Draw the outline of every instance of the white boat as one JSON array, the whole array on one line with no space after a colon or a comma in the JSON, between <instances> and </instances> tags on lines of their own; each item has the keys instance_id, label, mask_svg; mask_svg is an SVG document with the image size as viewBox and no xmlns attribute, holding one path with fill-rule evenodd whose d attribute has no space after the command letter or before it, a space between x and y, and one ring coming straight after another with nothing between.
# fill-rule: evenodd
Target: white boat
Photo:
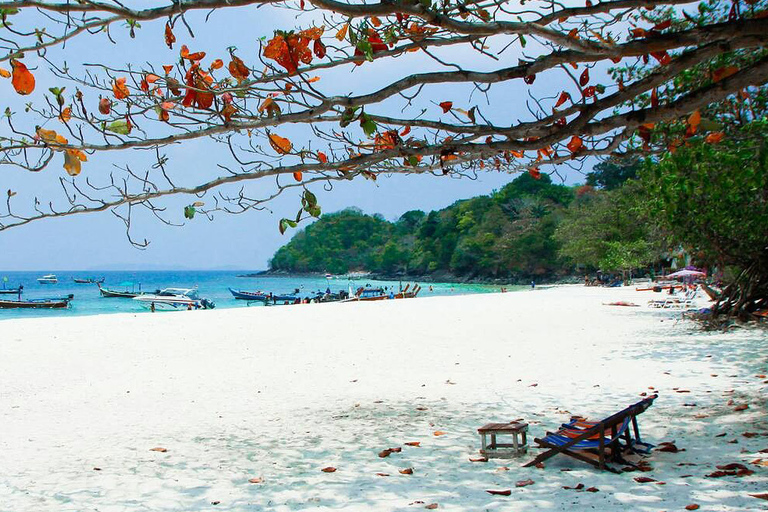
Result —
<instances>
[{"instance_id":1,"label":"white boat","mask_svg":"<svg viewBox=\"0 0 768 512\"><path fill-rule=\"evenodd\" d=\"M137 296L133 300L138 301L147 308L158 310L177 310L200 309L211 309L215 307L214 303L207 299L199 297L196 289L174 288L167 288L153 294L145 294Z\"/></svg>"},{"instance_id":2,"label":"white boat","mask_svg":"<svg viewBox=\"0 0 768 512\"><path fill-rule=\"evenodd\" d=\"M49 274L37 279L38 283L43 284L57 284L58 282L57 276L53 274Z\"/></svg>"}]
</instances>

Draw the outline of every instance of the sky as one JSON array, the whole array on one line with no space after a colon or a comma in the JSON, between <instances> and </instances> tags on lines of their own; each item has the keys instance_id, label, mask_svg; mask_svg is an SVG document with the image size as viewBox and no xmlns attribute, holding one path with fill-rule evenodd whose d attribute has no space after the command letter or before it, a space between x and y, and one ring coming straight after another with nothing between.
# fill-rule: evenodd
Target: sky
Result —
<instances>
[{"instance_id":1,"label":"sky","mask_svg":"<svg viewBox=\"0 0 768 512\"><path fill-rule=\"evenodd\" d=\"M200 215L186 222L182 216L183 205L191 202L189 198L174 198L163 203L168 209L168 218L182 226L170 226L142 213L135 217L130 231L134 240L148 240L149 246L142 251L129 244L124 224L109 211L40 221L0 232L0 270L138 269L145 268L218 269L266 269L270 258L296 231L280 235L277 228L280 217L292 217L299 206L298 193L286 194L271 202L267 211L252 211L239 215L216 214L212 222ZM195 34L194 40L177 26L177 45L171 51L161 42L164 20L144 23L132 40L124 29L113 27L112 36L119 44L111 44L104 35L82 36L47 54L53 62L66 62L76 71L80 62L117 64L150 62L155 66L176 61L180 44L187 44L192 51L206 50L211 58L227 58L226 47L238 46L238 55L248 62L255 60L257 37L271 37L274 28L308 27L313 19L307 15L296 21L292 12L267 7L221 10L206 21L202 12L187 16ZM426 211L447 207L455 201L494 191L517 176L490 171L473 180L430 176L385 176L374 182L363 179L336 183L329 192L318 185L311 187L325 213L353 206L394 220L407 210L420 209ZM427 100L452 99L457 106L475 102L488 117L508 125L528 116L524 85L521 81L492 89L487 100L463 86L439 85L410 109L414 112L435 107ZM409 60L388 59L366 64L350 72L349 67L324 77L318 85L324 85L326 93L341 94L368 92L399 76L439 68L426 57L409 54ZM220 146L201 139L162 150L170 156L169 172L182 183L196 183L208 179L217 173L216 165L228 159ZM60 193L59 178L66 176L58 162L38 174L0 163L0 190L12 189L20 194L13 200L32 202L38 196L43 203ZM147 152L115 152L89 157L77 179L105 183L114 165L129 165L138 171L153 163ZM40 101L49 86L60 85L45 69L45 63L29 54L25 61L35 73L39 85L31 97L20 98L14 94L7 79L0 82L0 108L8 107L22 115L25 101ZM453 48L440 56L477 70L514 65L523 54L515 50L504 52L501 62L479 60L474 52ZM281 127L281 134L295 141L307 140L308 134L295 127ZM267 194L275 186L270 182L249 183L249 192ZM381 106L381 113L398 113L403 102L394 100ZM556 83L540 83L536 92L556 94L560 86ZM567 184L584 180L581 173L564 173ZM7 125L0 125L0 134L7 130Z\"/></svg>"}]
</instances>

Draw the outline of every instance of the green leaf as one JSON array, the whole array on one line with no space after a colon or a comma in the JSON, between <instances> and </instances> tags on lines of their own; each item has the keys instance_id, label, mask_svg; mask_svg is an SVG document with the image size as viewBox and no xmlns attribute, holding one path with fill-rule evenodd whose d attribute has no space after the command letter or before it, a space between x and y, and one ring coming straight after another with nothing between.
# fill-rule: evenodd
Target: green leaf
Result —
<instances>
[{"instance_id":1,"label":"green leaf","mask_svg":"<svg viewBox=\"0 0 768 512\"><path fill-rule=\"evenodd\" d=\"M129 135L130 131L127 121L124 119L121 119L114 121L105 127L106 130L115 133L123 135Z\"/></svg>"},{"instance_id":2,"label":"green leaf","mask_svg":"<svg viewBox=\"0 0 768 512\"><path fill-rule=\"evenodd\" d=\"M193 219L196 213L196 209L193 205L189 205L184 208L184 217L187 219Z\"/></svg>"},{"instance_id":3,"label":"green leaf","mask_svg":"<svg viewBox=\"0 0 768 512\"><path fill-rule=\"evenodd\" d=\"M365 114L363 113L360 117L360 126L364 131L366 135L370 137L375 133L377 128L376 123Z\"/></svg>"},{"instance_id":4,"label":"green leaf","mask_svg":"<svg viewBox=\"0 0 768 512\"><path fill-rule=\"evenodd\" d=\"M280 220L279 225L279 232L282 234L286 233L285 232L289 227L294 228L297 226L297 222L294 221L289 219L284 218Z\"/></svg>"}]
</instances>

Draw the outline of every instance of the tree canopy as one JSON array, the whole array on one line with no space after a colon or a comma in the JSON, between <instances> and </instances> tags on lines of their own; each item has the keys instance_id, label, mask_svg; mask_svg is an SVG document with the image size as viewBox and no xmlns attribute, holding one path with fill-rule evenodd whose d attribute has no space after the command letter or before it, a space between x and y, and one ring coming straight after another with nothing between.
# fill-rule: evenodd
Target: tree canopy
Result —
<instances>
[{"instance_id":1,"label":"tree canopy","mask_svg":"<svg viewBox=\"0 0 768 512\"><path fill-rule=\"evenodd\" d=\"M168 223L219 212L240 213L255 209L287 191L294 192L300 210L279 222L282 231L321 211L313 190L343 180L376 178L393 173L473 176L480 172L527 172L534 178L562 163L579 169L589 157L634 147L648 150L676 148L695 132L720 141L725 134L698 111L733 97L745 103L754 101L768 78L768 58L764 47L768 34L767 1L608 0L568 6L549 0L521 3L506 1L397 0L365 3L330 0L219 0L155 1L136 8L117 1L0 0L0 67L4 99L12 91L24 97L24 107L8 106L0 135L0 166L53 174L59 189L9 190L0 216L0 230L51 217L110 210L124 221L130 234L132 212L142 208ZM218 42L255 28L238 20L260 7L293 11L296 21L268 28L248 47L208 48L193 36L205 32L208 17L222 11L244 13L216 37ZM210 141L220 164L193 178L173 162L179 151L202 140ZM66 52L66 45L83 38L119 49L108 61L91 62L86 55ZM131 37L150 32L157 51L131 54ZM115 151L126 155L110 172L100 162ZM185 208L166 209L172 196L184 197ZM364 84L351 91L346 85L350 71ZM151 161L136 169L131 155L151 156ZM500 106L512 101L526 106L514 112Z\"/></svg>"}]
</instances>

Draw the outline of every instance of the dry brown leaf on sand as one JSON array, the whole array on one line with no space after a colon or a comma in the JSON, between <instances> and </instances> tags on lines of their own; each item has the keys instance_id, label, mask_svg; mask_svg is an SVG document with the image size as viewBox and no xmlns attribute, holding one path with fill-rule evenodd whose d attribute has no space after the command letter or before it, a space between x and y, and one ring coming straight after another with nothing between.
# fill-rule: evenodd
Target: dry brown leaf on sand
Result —
<instances>
[{"instance_id":1,"label":"dry brown leaf on sand","mask_svg":"<svg viewBox=\"0 0 768 512\"><path fill-rule=\"evenodd\" d=\"M160 447L156 447L149 450L152 451L164 453L168 451L166 448Z\"/></svg>"},{"instance_id":2,"label":"dry brown leaf on sand","mask_svg":"<svg viewBox=\"0 0 768 512\"><path fill-rule=\"evenodd\" d=\"M690 504L685 507L686 510L697 510L701 507L697 504Z\"/></svg>"},{"instance_id":3,"label":"dry brown leaf on sand","mask_svg":"<svg viewBox=\"0 0 768 512\"><path fill-rule=\"evenodd\" d=\"M511 489L501 490L496 490L488 489L490 490L486 490L486 492L492 495L498 495L507 496L511 495Z\"/></svg>"},{"instance_id":4,"label":"dry brown leaf on sand","mask_svg":"<svg viewBox=\"0 0 768 512\"><path fill-rule=\"evenodd\" d=\"M401 474L412 475L413 473L413 468L406 468L404 469L400 469L399 472Z\"/></svg>"},{"instance_id":5,"label":"dry brown leaf on sand","mask_svg":"<svg viewBox=\"0 0 768 512\"><path fill-rule=\"evenodd\" d=\"M440 506L436 503L432 503L425 506L425 509L433 510L438 508Z\"/></svg>"},{"instance_id":6,"label":"dry brown leaf on sand","mask_svg":"<svg viewBox=\"0 0 768 512\"><path fill-rule=\"evenodd\" d=\"M251 478L247 481L250 483L256 484L261 483L263 482L263 478L259 477L253 477L255 478Z\"/></svg>"},{"instance_id":7,"label":"dry brown leaf on sand","mask_svg":"<svg viewBox=\"0 0 768 512\"><path fill-rule=\"evenodd\" d=\"M517 481L515 485L517 486L515 487L523 487L531 485L535 483L533 480L529 479L525 480Z\"/></svg>"},{"instance_id":8,"label":"dry brown leaf on sand","mask_svg":"<svg viewBox=\"0 0 768 512\"><path fill-rule=\"evenodd\" d=\"M322 469L321 471L328 473L332 473L338 470L337 469L337 468L329 466Z\"/></svg>"}]
</instances>

